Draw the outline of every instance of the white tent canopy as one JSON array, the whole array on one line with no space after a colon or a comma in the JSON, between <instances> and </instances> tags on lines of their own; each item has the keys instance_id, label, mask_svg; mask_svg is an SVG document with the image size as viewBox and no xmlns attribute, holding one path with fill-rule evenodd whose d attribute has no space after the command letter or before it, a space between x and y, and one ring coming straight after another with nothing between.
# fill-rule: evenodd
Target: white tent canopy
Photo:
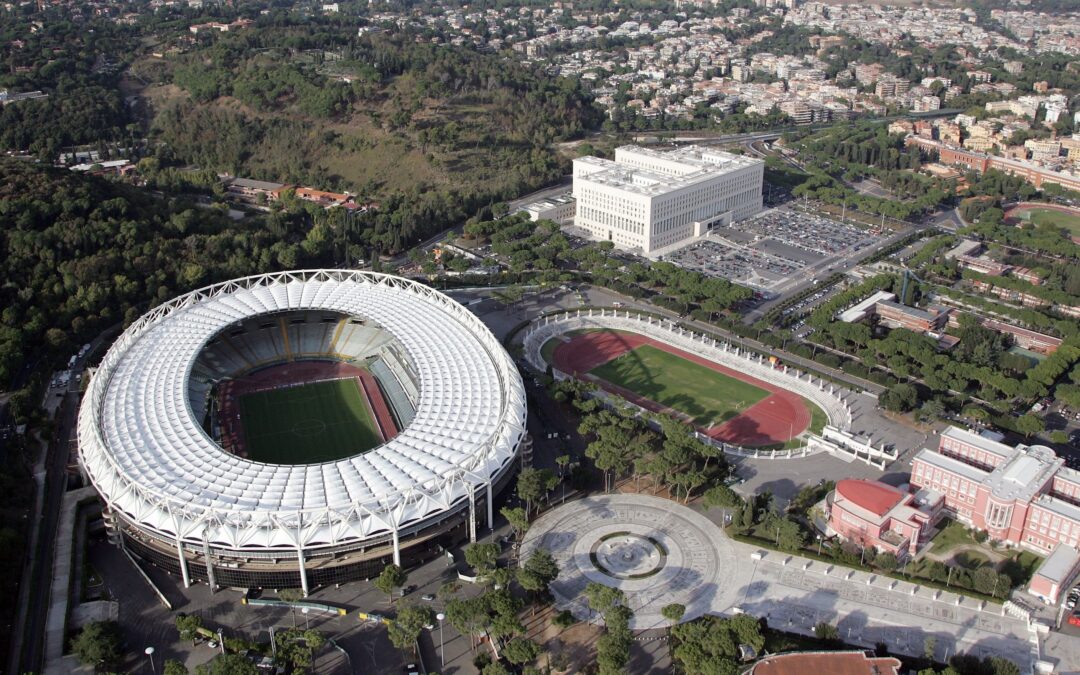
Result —
<instances>
[{"instance_id":1,"label":"white tent canopy","mask_svg":"<svg viewBox=\"0 0 1080 675\"><path fill-rule=\"evenodd\" d=\"M381 274L332 270L316 270L255 276L201 289L154 309L130 327L112 347L92 381L79 413L79 452L84 469L108 505L144 529L168 537L232 548L321 548L354 542L435 519L474 489L486 484L513 458L524 432L526 404L520 377L505 350L476 317L449 298L416 282ZM206 434L192 412L188 398L190 370L207 342L226 327L256 315L295 310L329 310L373 321L395 336L418 375L419 400L414 421L391 441L366 453L328 463L290 466L258 463L227 453Z\"/></svg>"}]
</instances>

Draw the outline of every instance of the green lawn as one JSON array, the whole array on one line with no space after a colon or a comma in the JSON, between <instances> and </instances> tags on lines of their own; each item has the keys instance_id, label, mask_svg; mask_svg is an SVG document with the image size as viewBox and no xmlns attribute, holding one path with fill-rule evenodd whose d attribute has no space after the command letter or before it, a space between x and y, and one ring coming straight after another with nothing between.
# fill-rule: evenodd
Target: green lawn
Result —
<instances>
[{"instance_id":1,"label":"green lawn","mask_svg":"<svg viewBox=\"0 0 1080 675\"><path fill-rule=\"evenodd\" d=\"M1027 221L1037 226L1044 225L1051 225L1068 229L1073 234L1080 234L1080 215L1059 211L1054 209L1034 208L1024 208L1010 215L1023 221Z\"/></svg>"},{"instance_id":2,"label":"green lawn","mask_svg":"<svg viewBox=\"0 0 1080 675\"><path fill-rule=\"evenodd\" d=\"M331 461L367 451L381 443L376 424L367 407L357 381L353 378L308 384L245 395L239 400L248 456L254 461L282 464L305 464Z\"/></svg>"},{"instance_id":3,"label":"green lawn","mask_svg":"<svg viewBox=\"0 0 1080 675\"><path fill-rule=\"evenodd\" d=\"M768 396L769 392L649 345L643 345L590 371L591 375L632 391L653 401L687 415L699 426L718 425L734 417Z\"/></svg>"},{"instance_id":4,"label":"green lawn","mask_svg":"<svg viewBox=\"0 0 1080 675\"><path fill-rule=\"evenodd\" d=\"M965 526L955 521L950 520L934 537L931 542L933 546L931 550L935 554L943 554L955 547L966 544L974 544L976 543Z\"/></svg>"}]
</instances>

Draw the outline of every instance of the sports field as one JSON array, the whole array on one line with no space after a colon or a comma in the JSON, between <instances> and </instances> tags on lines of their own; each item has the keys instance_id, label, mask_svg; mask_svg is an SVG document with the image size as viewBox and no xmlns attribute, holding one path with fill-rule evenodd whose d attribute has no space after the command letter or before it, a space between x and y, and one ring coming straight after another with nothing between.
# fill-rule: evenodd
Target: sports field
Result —
<instances>
[{"instance_id":1,"label":"sports field","mask_svg":"<svg viewBox=\"0 0 1080 675\"><path fill-rule=\"evenodd\" d=\"M382 439L356 377L318 382L247 394L240 398L241 419L248 457L253 461L283 464L305 464L331 461L364 452L382 443Z\"/></svg>"},{"instance_id":2,"label":"sports field","mask_svg":"<svg viewBox=\"0 0 1080 675\"><path fill-rule=\"evenodd\" d=\"M589 374L636 393L664 406L687 415L696 426L709 427L728 421L768 396L769 392L648 344L644 344L591 370Z\"/></svg>"},{"instance_id":3,"label":"sports field","mask_svg":"<svg viewBox=\"0 0 1080 675\"><path fill-rule=\"evenodd\" d=\"M1051 225L1064 228L1074 235L1080 235L1080 214L1063 209L1031 207L1016 208L1008 214L1010 218L1014 218L1022 222L1029 222L1037 226L1046 225Z\"/></svg>"},{"instance_id":4,"label":"sports field","mask_svg":"<svg viewBox=\"0 0 1080 675\"><path fill-rule=\"evenodd\" d=\"M828 421L824 411L800 395L769 382L638 333L602 329L572 332L552 339L540 349L545 359L562 372L592 381L600 387L647 409L658 412L670 411L686 416L703 433L715 439L748 447L795 447L801 443L797 438L807 430L817 434Z\"/></svg>"}]
</instances>

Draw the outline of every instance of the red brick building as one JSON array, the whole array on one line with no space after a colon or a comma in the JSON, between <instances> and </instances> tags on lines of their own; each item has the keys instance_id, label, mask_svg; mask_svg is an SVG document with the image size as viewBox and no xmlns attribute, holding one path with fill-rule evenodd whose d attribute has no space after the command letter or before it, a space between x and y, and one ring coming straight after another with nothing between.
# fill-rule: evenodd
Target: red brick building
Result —
<instances>
[{"instance_id":1,"label":"red brick building","mask_svg":"<svg viewBox=\"0 0 1080 675\"><path fill-rule=\"evenodd\" d=\"M928 491L912 494L881 482L861 479L846 479L838 482L827 500L830 531L841 538L856 542L862 546L896 554L900 558L915 554L929 539L933 526L939 518L942 505L942 495Z\"/></svg>"}]
</instances>

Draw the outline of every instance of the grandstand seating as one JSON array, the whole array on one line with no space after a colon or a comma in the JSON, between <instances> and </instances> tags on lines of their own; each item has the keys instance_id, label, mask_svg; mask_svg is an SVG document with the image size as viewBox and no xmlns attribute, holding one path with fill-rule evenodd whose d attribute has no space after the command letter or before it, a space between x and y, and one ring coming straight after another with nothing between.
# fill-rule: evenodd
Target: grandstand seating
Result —
<instances>
[{"instance_id":1,"label":"grandstand seating","mask_svg":"<svg viewBox=\"0 0 1080 675\"><path fill-rule=\"evenodd\" d=\"M415 413L415 405L408 397L399 379L383 359L376 358L367 364L369 370L379 383L384 396L392 411L399 429L404 429L411 423Z\"/></svg>"},{"instance_id":2,"label":"grandstand seating","mask_svg":"<svg viewBox=\"0 0 1080 675\"><path fill-rule=\"evenodd\" d=\"M210 394L215 382L236 377L277 363L307 359L328 359L353 362L360 362L389 352L390 365L383 365L382 374L373 372L388 392L397 392L399 400L391 402L400 422L411 421L419 398L414 377L409 371L408 363L393 344L393 336L379 327L360 320L326 312L296 312L272 316L264 316L235 325L219 334L207 344L192 370L188 386L189 400L196 418L201 420L205 417Z\"/></svg>"}]
</instances>

